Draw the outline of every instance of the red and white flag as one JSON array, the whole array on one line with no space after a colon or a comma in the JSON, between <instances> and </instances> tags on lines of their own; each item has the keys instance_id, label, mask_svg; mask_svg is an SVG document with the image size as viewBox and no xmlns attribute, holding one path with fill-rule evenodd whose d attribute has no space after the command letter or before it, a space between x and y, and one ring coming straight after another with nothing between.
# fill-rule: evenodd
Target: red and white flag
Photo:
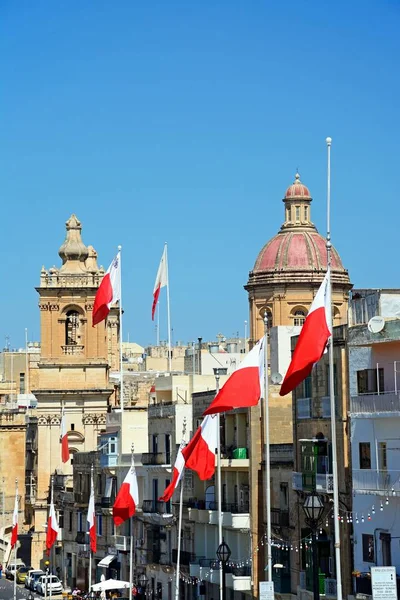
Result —
<instances>
[{"instance_id":1,"label":"red and white flag","mask_svg":"<svg viewBox=\"0 0 400 600\"><path fill-rule=\"evenodd\" d=\"M96 553L97 549L96 519L95 510L95 501L93 481L93 475L91 481L91 492L89 502L87 518L88 526L88 530L90 542L90 548L93 553Z\"/></svg>"},{"instance_id":2,"label":"red and white flag","mask_svg":"<svg viewBox=\"0 0 400 600\"><path fill-rule=\"evenodd\" d=\"M139 502L138 486L136 472L133 461L132 464L120 488L113 506L113 519L116 526L120 525L134 515Z\"/></svg>"},{"instance_id":3,"label":"red and white flag","mask_svg":"<svg viewBox=\"0 0 400 600\"><path fill-rule=\"evenodd\" d=\"M61 453L62 461L64 463L68 462L70 457L69 452L68 437L67 433L65 413L64 410L62 412L60 430Z\"/></svg>"},{"instance_id":4,"label":"red and white flag","mask_svg":"<svg viewBox=\"0 0 400 600\"><path fill-rule=\"evenodd\" d=\"M11 548L14 548L17 542L18 536L18 488L16 489L15 502L13 514L12 528L11 539Z\"/></svg>"},{"instance_id":5,"label":"red and white flag","mask_svg":"<svg viewBox=\"0 0 400 600\"><path fill-rule=\"evenodd\" d=\"M59 530L59 526L57 520L53 500L50 505L50 509L48 519L46 537L46 543L47 555L49 555L52 547L57 539L58 534Z\"/></svg>"},{"instance_id":6,"label":"red and white flag","mask_svg":"<svg viewBox=\"0 0 400 600\"><path fill-rule=\"evenodd\" d=\"M183 476L185 465L185 461L183 456L182 451L185 446L185 442L182 442L179 448L175 463L173 469L173 475L171 483L165 488L163 495L158 499L161 501L167 502L170 500Z\"/></svg>"},{"instance_id":7,"label":"red and white flag","mask_svg":"<svg viewBox=\"0 0 400 600\"><path fill-rule=\"evenodd\" d=\"M217 447L218 427L218 420L216 416L212 415L207 415L189 443L182 451L186 467L196 472L201 480L207 480L211 478L215 471L215 451Z\"/></svg>"},{"instance_id":8,"label":"red and white flag","mask_svg":"<svg viewBox=\"0 0 400 600\"><path fill-rule=\"evenodd\" d=\"M111 306L121 299L121 270L120 266L121 262L120 257L120 252L118 252L107 271L102 280L96 294L93 308L92 319L92 323L93 327L105 319L108 315Z\"/></svg>"},{"instance_id":9,"label":"red and white flag","mask_svg":"<svg viewBox=\"0 0 400 600\"><path fill-rule=\"evenodd\" d=\"M168 276L167 253L166 245L165 245L157 273L157 274L153 291L152 317L153 321L160 293L161 288L168 285Z\"/></svg>"},{"instance_id":10,"label":"red and white flag","mask_svg":"<svg viewBox=\"0 0 400 600\"><path fill-rule=\"evenodd\" d=\"M331 321L330 314L331 308L330 285L330 274L328 270L314 299L309 312L303 325L295 348L292 359L280 390L280 395L284 396L289 393L303 381L311 372L313 365L319 361L324 352L331 333L330 327Z\"/></svg>"},{"instance_id":11,"label":"red and white flag","mask_svg":"<svg viewBox=\"0 0 400 600\"><path fill-rule=\"evenodd\" d=\"M263 382L265 346L265 335L251 350L237 368L230 376L204 413L204 415L214 414L231 410L242 407L256 406L262 394Z\"/></svg>"}]
</instances>

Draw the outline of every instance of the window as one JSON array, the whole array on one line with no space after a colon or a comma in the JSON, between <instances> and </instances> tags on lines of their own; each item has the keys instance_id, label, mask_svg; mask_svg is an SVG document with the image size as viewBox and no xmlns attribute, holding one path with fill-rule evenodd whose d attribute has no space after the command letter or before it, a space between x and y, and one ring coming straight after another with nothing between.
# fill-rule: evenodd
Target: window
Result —
<instances>
[{"instance_id":1,"label":"window","mask_svg":"<svg viewBox=\"0 0 400 600\"><path fill-rule=\"evenodd\" d=\"M304 209L304 220L307 221L308 221L308 206L305 206Z\"/></svg>"},{"instance_id":2,"label":"window","mask_svg":"<svg viewBox=\"0 0 400 600\"><path fill-rule=\"evenodd\" d=\"M115 437L111 437L109 441L109 453L111 454L115 454L116 452L116 439Z\"/></svg>"},{"instance_id":3,"label":"window","mask_svg":"<svg viewBox=\"0 0 400 600\"><path fill-rule=\"evenodd\" d=\"M362 534L362 540L363 562L375 562L374 540L374 536L371 534Z\"/></svg>"},{"instance_id":4,"label":"window","mask_svg":"<svg viewBox=\"0 0 400 600\"><path fill-rule=\"evenodd\" d=\"M153 501L156 502L157 502L159 497L158 488L158 479L153 479L152 485L153 489Z\"/></svg>"},{"instance_id":5,"label":"window","mask_svg":"<svg viewBox=\"0 0 400 600\"><path fill-rule=\"evenodd\" d=\"M99 474L97 476L97 490L96 490L98 495L101 495L102 493L102 476L103 475Z\"/></svg>"},{"instance_id":6,"label":"window","mask_svg":"<svg viewBox=\"0 0 400 600\"><path fill-rule=\"evenodd\" d=\"M296 222L299 222L300 220L300 206L296 206L295 208Z\"/></svg>"},{"instance_id":7,"label":"window","mask_svg":"<svg viewBox=\"0 0 400 600\"><path fill-rule=\"evenodd\" d=\"M97 532L96 532L98 536L102 536L102 515L98 515L96 516L97 524Z\"/></svg>"},{"instance_id":8,"label":"window","mask_svg":"<svg viewBox=\"0 0 400 600\"><path fill-rule=\"evenodd\" d=\"M80 343L80 333L79 331L80 327L79 312L71 310L67 313L66 317L65 328L66 328L65 335L65 344L70 346L76 345Z\"/></svg>"},{"instance_id":9,"label":"window","mask_svg":"<svg viewBox=\"0 0 400 600\"><path fill-rule=\"evenodd\" d=\"M83 530L83 517L82 512L79 511L78 514L78 532L82 532Z\"/></svg>"},{"instance_id":10,"label":"window","mask_svg":"<svg viewBox=\"0 0 400 600\"><path fill-rule=\"evenodd\" d=\"M383 367L378 369L366 369L357 371L357 387L359 395L369 393L374 394L384 391L384 371Z\"/></svg>"},{"instance_id":11,"label":"window","mask_svg":"<svg viewBox=\"0 0 400 600\"><path fill-rule=\"evenodd\" d=\"M166 464L170 464L171 462L171 441L170 436L169 434L165 434L165 458Z\"/></svg>"},{"instance_id":12,"label":"window","mask_svg":"<svg viewBox=\"0 0 400 600\"><path fill-rule=\"evenodd\" d=\"M371 469L371 454L370 443L368 442L360 442L359 445L359 451L360 469Z\"/></svg>"},{"instance_id":13,"label":"window","mask_svg":"<svg viewBox=\"0 0 400 600\"><path fill-rule=\"evenodd\" d=\"M152 440L152 452L155 454L159 453L158 452L158 436L154 434L153 433Z\"/></svg>"},{"instance_id":14,"label":"window","mask_svg":"<svg viewBox=\"0 0 400 600\"><path fill-rule=\"evenodd\" d=\"M330 373L329 364L327 364L326 367L326 396L330 396ZM338 389L337 380L337 367L335 363L333 366L334 387L334 394L336 398L337 396Z\"/></svg>"},{"instance_id":15,"label":"window","mask_svg":"<svg viewBox=\"0 0 400 600\"><path fill-rule=\"evenodd\" d=\"M280 484L280 509L284 511L288 510L288 482L284 482Z\"/></svg>"},{"instance_id":16,"label":"window","mask_svg":"<svg viewBox=\"0 0 400 600\"><path fill-rule=\"evenodd\" d=\"M73 526L73 513L71 510L69 513L69 526L68 528L69 532L72 532Z\"/></svg>"},{"instance_id":17,"label":"window","mask_svg":"<svg viewBox=\"0 0 400 600\"><path fill-rule=\"evenodd\" d=\"M294 314L294 325L297 326L302 326L304 323L306 316L305 311L303 310L296 310Z\"/></svg>"},{"instance_id":18,"label":"window","mask_svg":"<svg viewBox=\"0 0 400 600\"><path fill-rule=\"evenodd\" d=\"M19 393L21 394L25 394L25 373L20 373L19 376Z\"/></svg>"},{"instance_id":19,"label":"window","mask_svg":"<svg viewBox=\"0 0 400 600\"><path fill-rule=\"evenodd\" d=\"M304 393L304 398L311 398L312 396L312 381L311 374L305 378L305 379L303 383Z\"/></svg>"},{"instance_id":20,"label":"window","mask_svg":"<svg viewBox=\"0 0 400 600\"><path fill-rule=\"evenodd\" d=\"M384 440L384 442L378 442L378 469L386 471L387 469L387 444Z\"/></svg>"},{"instance_id":21,"label":"window","mask_svg":"<svg viewBox=\"0 0 400 600\"><path fill-rule=\"evenodd\" d=\"M289 222L290 222L291 218L291 214L290 207L287 207L286 210L286 221Z\"/></svg>"},{"instance_id":22,"label":"window","mask_svg":"<svg viewBox=\"0 0 400 600\"><path fill-rule=\"evenodd\" d=\"M73 423L71 423L71 431L74 431L75 429L75 424Z\"/></svg>"}]
</instances>

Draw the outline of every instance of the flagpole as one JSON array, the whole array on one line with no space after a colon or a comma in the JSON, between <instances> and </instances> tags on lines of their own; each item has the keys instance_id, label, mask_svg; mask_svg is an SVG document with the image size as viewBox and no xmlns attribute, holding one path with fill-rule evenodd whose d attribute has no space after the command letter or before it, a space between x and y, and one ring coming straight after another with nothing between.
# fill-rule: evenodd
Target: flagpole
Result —
<instances>
[{"instance_id":1,"label":"flagpole","mask_svg":"<svg viewBox=\"0 0 400 600\"><path fill-rule=\"evenodd\" d=\"M17 600L16 589L17 591L16 584L16 571L15 569L14 576L13 596L13 600ZM15 541L14 554L14 560L16 566L17 560L17 540ZM16 486L16 500L18 497L18 481L16 478L15 482ZM18 518L18 512L17 514L17 520Z\"/></svg>"},{"instance_id":2,"label":"flagpole","mask_svg":"<svg viewBox=\"0 0 400 600\"><path fill-rule=\"evenodd\" d=\"M220 427L220 412L216 414L217 421L217 490L218 494L217 498L218 508L218 547L222 544L223 539L222 530L222 494L221 471L221 450ZM221 560L219 565L220 575L220 600L223 600L224 590L224 572ZM214 369L216 384L216 397L219 391L219 386L220 376L217 369Z\"/></svg>"},{"instance_id":3,"label":"flagpole","mask_svg":"<svg viewBox=\"0 0 400 600\"><path fill-rule=\"evenodd\" d=\"M175 587L175 600L179 600L179 590L180 568L181 540L182 523L183 513L183 486L184 472L181 477L180 486L180 491L179 512L178 529L177 552L176 570ZM183 443L186 431L186 416L183 421L182 436L182 441Z\"/></svg>"},{"instance_id":4,"label":"flagpole","mask_svg":"<svg viewBox=\"0 0 400 600\"><path fill-rule=\"evenodd\" d=\"M29 384L29 363L28 342L28 330L29 329L25 328L25 344L26 364L25 389L25 393L29 394L30 393Z\"/></svg>"},{"instance_id":5,"label":"flagpole","mask_svg":"<svg viewBox=\"0 0 400 600\"><path fill-rule=\"evenodd\" d=\"M165 266L166 270L167 290L167 316L168 338L168 368L170 373L172 369L171 344L171 332L170 309L170 299L169 276L168 261L167 246L167 242L165 242Z\"/></svg>"},{"instance_id":6,"label":"flagpole","mask_svg":"<svg viewBox=\"0 0 400 600\"><path fill-rule=\"evenodd\" d=\"M91 591L92 583L92 553L90 535L90 529L89 532L89 592ZM93 489L94 491L93 482L93 476L94 466L92 462L91 469L91 487L90 494L91 496ZM90 497L89 499L89 507L90 505ZM94 520L95 518L95 513L93 516Z\"/></svg>"},{"instance_id":7,"label":"flagpole","mask_svg":"<svg viewBox=\"0 0 400 600\"><path fill-rule=\"evenodd\" d=\"M270 471L270 441L269 418L269 408L268 355L268 315L266 310L264 316L264 432L265 454L265 481L266 503L267 538L267 581L272 582L272 544L271 509Z\"/></svg>"},{"instance_id":8,"label":"flagpole","mask_svg":"<svg viewBox=\"0 0 400 600\"><path fill-rule=\"evenodd\" d=\"M120 407L122 414L124 411L124 400L123 377L123 345L122 313L122 270L121 253L122 247L120 244L118 247L120 266L119 264L120 274L120 288L119 311L119 323L120 345Z\"/></svg>"},{"instance_id":9,"label":"flagpole","mask_svg":"<svg viewBox=\"0 0 400 600\"><path fill-rule=\"evenodd\" d=\"M160 300L158 300L157 305L157 321L156 330L157 328L156 335L156 344L158 348L160 344Z\"/></svg>"},{"instance_id":10,"label":"flagpole","mask_svg":"<svg viewBox=\"0 0 400 600\"><path fill-rule=\"evenodd\" d=\"M52 563L53 559L53 555L52 548L50 548L50 557L49 555L50 561L50 570L49 577L47 581L47 585L50 581L49 600L52 600L52 587L51 583L52 569L53 565ZM54 500L53 498L54 482L54 478L52 474L51 479L51 496L50 509L53 504ZM49 526L49 521L48 523L48 528Z\"/></svg>"},{"instance_id":11,"label":"flagpole","mask_svg":"<svg viewBox=\"0 0 400 600\"><path fill-rule=\"evenodd\" d=\"M129 598L133 597L132 596L133 580L133 517L130 517L130 554L129 577ZM132 442L131 447L131 469L134 462L134 445Z\"/></svg>"},{"instance_id":12,"label":"flagpole","mask_svg":"<svg viewBox=\"0 0 400 600\"><path fill-rule=\"evenodd\" d=\"M331 333L329 344L329 371L330 393L331 427L332 449L333 496L334 510L334 524L336 573L337 591L337 600L342 600L341 556L340 543L340 525L338 517L339 513L339 495L338 482L336 420L334 378L333 334L332 305L331 263L332 258L331 255L332 246L331 242L330 219L331 191L331 148L332 138L326 138L327 150L327 234L326 238L327 260L327 268L329 275L329 283L328 281L330 299L329 322Z\"/></svg>"}]
</instances>

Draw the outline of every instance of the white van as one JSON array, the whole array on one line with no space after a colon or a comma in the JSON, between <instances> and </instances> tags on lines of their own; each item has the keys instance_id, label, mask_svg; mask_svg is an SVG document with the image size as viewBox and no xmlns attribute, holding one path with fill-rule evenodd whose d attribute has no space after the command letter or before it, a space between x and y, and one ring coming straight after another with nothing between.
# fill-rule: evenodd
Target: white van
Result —
<instances>
[{"instance_id":1,"label":"white van","mask_svg":"<svg viewBox=\"0 0 400 600\"><path fill-rule=\"evenodd\" d=\"M25 580L25 588L33 591L35 588L35 584L38 579L40 576L45 574L43 570L39 569L31 569L30 571L29 569L27 576Z\"/></svg>"},{"instance_id":2,"label":"white van","mask_svg":"<svg viewBox=\"0 0 400 600\"><path fill-rule=\"evenodd\" d=\"M25 565L22 561L17 559L17 561L8 564L5 570L5 573L6 579L14 579L16 572L20 567L24 567Z\"/></svg>"}]
</instances>

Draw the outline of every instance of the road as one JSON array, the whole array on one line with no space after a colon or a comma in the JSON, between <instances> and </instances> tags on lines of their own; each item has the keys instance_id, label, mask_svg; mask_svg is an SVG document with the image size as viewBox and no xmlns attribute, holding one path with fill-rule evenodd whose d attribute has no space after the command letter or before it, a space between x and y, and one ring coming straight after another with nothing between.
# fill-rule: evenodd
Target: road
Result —
<instances>
[{"instance_id":1,"label":"road","mask_svg":"<svg viewBox=\"0 0 400 600\"><path fill-rule=\"evenodd\" d=\"M0 581L0 600L13 600L14 582L9 580L5 580L4 575ZM29 592L23 585L17 585L17 600L27 600ZM62 596L60 595L52 597L55 599L60 598L61 600ZM43 597L33 594L35 599Z\"/></svg>"}]
</instances>

